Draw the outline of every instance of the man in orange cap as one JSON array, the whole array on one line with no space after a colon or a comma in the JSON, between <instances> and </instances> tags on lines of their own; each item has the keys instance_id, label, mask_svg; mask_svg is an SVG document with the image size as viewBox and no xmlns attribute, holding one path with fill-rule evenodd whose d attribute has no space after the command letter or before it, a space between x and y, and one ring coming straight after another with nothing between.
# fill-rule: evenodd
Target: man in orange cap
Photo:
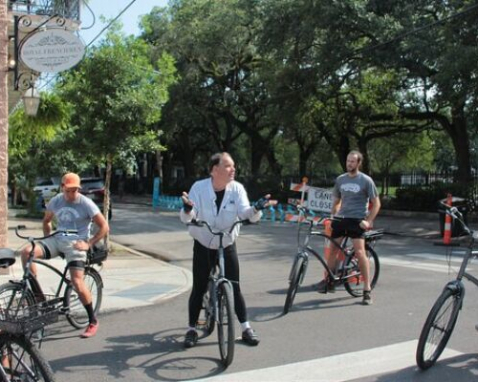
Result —
<instances>
[{"instance_id":1,"label":"man in orange cap","mask_svg":"<svg viewBox=\"0 0 478 382\"><path fill-rule=\"evenodd\" d=\"M81 186L80 177L74 173L67 173L62 178L61 186L63 191L57 195L47 204L43 222L43 232L45 236L52 234L52 222L55 217L58 231L77 231L76 235L57 235L44 239L36 244L34 258L50 259L63 253L69 266L72 283L87 312L89 319L89 324L86 330L80 337L89 338L96 334L99 324L93 309L91 293L84 281L84 270L87 257L87 251L108 234L109 228L108 223L96 204L90 199L79 193ZM22 260L25 267L32 246L27 246L22 251ZM98 229L94 236L90 237L90 230L93 222L97 225ZM31 268L32 273L36 276L36 267L33 262Z\"/></svg>"}]
</instances>

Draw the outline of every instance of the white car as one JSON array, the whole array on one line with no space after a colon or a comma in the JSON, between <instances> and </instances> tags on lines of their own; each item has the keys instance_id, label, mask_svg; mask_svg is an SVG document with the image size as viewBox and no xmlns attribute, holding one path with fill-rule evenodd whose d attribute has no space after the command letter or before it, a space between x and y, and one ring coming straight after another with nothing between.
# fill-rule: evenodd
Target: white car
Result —
<instances>
[{"instance_id":1,"label":"white car","mask_svg":"<svg viewBox=\"0 0 478 382\"><path fill-rule=\"evenodd\" d=\"M60 178L52 177L53 178L38 179L36 186L34 188L34 193L40 193L45 203L47 203L49 200L60 192L60 186L61 180Z\"/></svg>"}]
</instances>

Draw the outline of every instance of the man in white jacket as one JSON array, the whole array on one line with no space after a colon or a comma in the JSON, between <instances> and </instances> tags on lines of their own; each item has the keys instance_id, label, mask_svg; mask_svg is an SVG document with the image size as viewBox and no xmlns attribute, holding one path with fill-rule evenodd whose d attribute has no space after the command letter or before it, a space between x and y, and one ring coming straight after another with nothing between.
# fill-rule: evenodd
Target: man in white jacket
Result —
<instances>
[{"instance_id":1,"label":"man in white jacket","mask_svg":"<svg viewBox=\"0 0 478 382\"><path fill-rule=\"evenodd\" d=\"M261 219L261 210L276 202L271 200L268 194L253 206L251 206L245 189L241 183L234 181L235 173L234 161L228 153L216 153L210 158L209 169L211 177L194 183L189 193L183 192L182 198L184 205L180 212L180 218L183 223L187 223L194 219L205 221L216 230L228 230L239 219L249 219L252 223ZM219 241L218 237L213 235L206 229L198 227L190 226L189 233L194 238L193 257L193 285L189 301L189 327L185 337L184 346L188 348L195 346L198 340L196 325L201 309L203 296L207 288L208 279L211 269L216 263ZM260 342L257 334L253 331L247 318L247 312L245 302L240 289L239 278L239 265L235 241L241 228L237 225L231 235L224 237L223 243L225 250L225 275L233 284L235 311L242 328L242 339L249 345L255 346Z\"/></svg>"}]
</instances>

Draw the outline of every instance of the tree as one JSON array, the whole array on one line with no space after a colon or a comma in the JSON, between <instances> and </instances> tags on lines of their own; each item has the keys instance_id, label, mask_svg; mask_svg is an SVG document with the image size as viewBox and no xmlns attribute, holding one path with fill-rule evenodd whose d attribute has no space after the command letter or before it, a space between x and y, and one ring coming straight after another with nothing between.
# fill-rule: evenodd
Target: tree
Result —
<instances>
[{"instance_id":1,"label":"tree","mask_svg":"<svg viewBox=\"0 0 478 382\"><path fill-rule=\"evenodd\" d=\"M160 142L160 132L154 129L155 124L160 120L162 108L168 99L168 87L176 81L174 63L170 55L162 54L153 67L149 61L149 48L142 40L122 35L118 26L110 31L100 45L92 48L81 63L72 71L64 75L58 89L59 94L72 105L71 122L75 132L69 143L75 146L75 150L99 166L106 165L104 214L107 216L109 203L109 189L113 164L139 152L153 152L165 149Z\"/></svg>"},{"instance_id":2,"label":"tree","mask_svg":"<svg viewBox=\"0 0 478 382\"><path fill-rule=\"evenodd\" d=\"M458 167L457 181L469 183L471 173L470 150L470 132L469 121L476 116L477 102L476 93L478 77L475 63L478 58L478 27L476 23L477 5L470 1L448 2L438 2L420 1L410 2L401 1L397 2L374 2L368 10L374 13L376 22L375 33L368 36L367 40L372 47L364 52L363 56L373 65L379 65L383 67L391 67L403 74L402 82L406 88L414 88L421 96L421 103L419 109L410 110L405 103L399 113L405 117L420 120L434 120L449 136L454 148L456 163ZM398 36L391 40L389 36Z\"/></svg>"},{"instance_id":3,"label":"tree","mask_svg":"<svg viewBox=\"0 0 478 382\"><path fill-rule=\"evenodd\" d=\"M144 39L159 51L165 49L175 57L181 80L174 86L175 108L168 108L167 120L170 129L185 138L177 142L183 152L197 152L204 151L204 140L211 142L206 149L209 154L214 151L231 151L235 157L237 151L244 151L243 147L237 144L246 135L249 141L247 149L250 167L247 172L255 179L260 172L262 160L266 158L271 168L277 172L281 172L273 148L273 140L279 129L268 110L271 106L261 72L267 68L256 51L255 42L257 35L256 31L259 20L255 1L245 0L226 0L221 2L206 0L172 1L168 10L156 8L143 19ZM184 166L189 176L193 164L184 162ZM189 110L187 118L181 116L180 110ZM192 155L183 155L184 160L192 160Z\"/></svg>"}]
</instances>

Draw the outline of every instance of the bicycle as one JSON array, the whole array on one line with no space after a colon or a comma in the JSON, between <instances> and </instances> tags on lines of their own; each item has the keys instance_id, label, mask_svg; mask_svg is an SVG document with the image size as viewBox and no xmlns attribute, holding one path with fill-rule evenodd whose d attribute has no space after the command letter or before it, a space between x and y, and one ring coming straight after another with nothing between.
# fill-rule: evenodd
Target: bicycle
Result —
<instances>
[{"instance_id":1,"label":"bicycle","mask_svg":"<svg viewBox=\"0 0 478 382\"><path fill-rule=\"evenodd\" d=\"M1 301L0 318L0 381L4 382L21 381L36 381L55 382L54 374L48 362L42 355L39 350L32 342L30 338L33 332L41 330L47 325L58 321L58 316L62 305L60 298L52 298L46 301L32 305L24 304L27 300L13 300ZM0 267L10 266L14 261L14 257L3 248L0 252Z\"/></svg>"},{"instance_id":2,"label":"bicycle","mask_svg":"<svg viewBox=\"0 0 478 382\"><path fill-rule=\"evenodd\" d=\"M416 353L416 362L420 369L425 370L433 366L436 362L445 348L450 337L455 327L459 312L462 307L465 294L465 287L462 280L464 278L471 282L478 287L478 279L466 272L467 265L473 257L478 257L478 250L472 250L478 233L471 230L464 221L463 216L456 207L451 207L443 203L439 203L444 207L446 214L450 215L454 221L460 225L464 236L469 236L470 238L466 251L455 279L448 282L445 286L429 313L420 334L419 340Z\"/></svg>"},{"instance_id":3,"label":"bicycle","mask_svg":"<svg viewBox=\"0 0 478 382\"><path fill-rule=\"evenodd\" d=\"M349 238L346 237L342 243L338 243L323 231L319 230L313 230L314 226L324 223L325 218L321 218L316 222L308 216L306 208L300 205L295 206L299 212L298 231L298 250L295 256L289 276L289 285L283 311L284 315L288 313L292 306L297 292L304 279L308 266L310 255L314 256L321 264L325 271L329 281L336 285L343 284L347 292L354 297L359 297L363 296L363 280L353 246L348 244ZM380 265L378 257L374 249L375 244L384 234L383 230L370 230L365 233L365 246L370 265L371 288L373 289L377 283L380 271ZM335 271L330 269L324 256L310 246L309 244L311 237L318 237L328 241L339 250L340 263Z\"/></svg>"},{"instance_id":4,"label":"bicycle","mask_svg":"<svg viewBox=\"0 0 478 382\"><path fill-rule=\"evenodd\" d=\"M78 329L86 327L89 323L88 316L81 302L77 293L74 289L69 276L69 266L67 263L62 272L44 260L34 259L34 249L36 245L36 241L42 240L57 235L75 235L76 231L57 231L49 235L41 237L28 237L20 234L19 230L24 229L24 226L19 226L14 230L17 236L28 241L31 245L31 249L28 260L25 266L22 279L18 280L12 280L0 286L0 309L5 308L1 303L6 301L10 304L18 299L29 306L33 306L37 303L47 301L51 296L44 294L39 282L35 276L31 273L31 265L33 262L47 268L59 277L59 282L53 297L61 299L62 304L62 308L60 313L65 315L69 323L74 327ZM101 306L102 298L103 281L99 273L93 266L102 264L108 254L106 250L95 248L88 252L84 275L85 284L89 289L91 293L94 313L97 314Z\"/></svg>"},{"instance_id":5,"label":"bicycle","mask_svg":"<svg viewBox=\"0 0 478 382\"><path fill-rule=\"evenodd\" d=\"M212 334L217 324L218 339L220 355L222 363L226 367L232 363L234 355L235 337L234 312L234 299L232 282L225 277L223 239L226 234L230 234L238 224L251 224L249 220L239 220L234 223L228 231L214 231L206 221L194 220L186 225L202 227L207 227L211 234L219 237L219 241L217 266L213 267L209 276L208 286L203 298L203 303L204 319L198 322L198 326L203 326L208 336Z\"/></svg>"}]
</instances>

